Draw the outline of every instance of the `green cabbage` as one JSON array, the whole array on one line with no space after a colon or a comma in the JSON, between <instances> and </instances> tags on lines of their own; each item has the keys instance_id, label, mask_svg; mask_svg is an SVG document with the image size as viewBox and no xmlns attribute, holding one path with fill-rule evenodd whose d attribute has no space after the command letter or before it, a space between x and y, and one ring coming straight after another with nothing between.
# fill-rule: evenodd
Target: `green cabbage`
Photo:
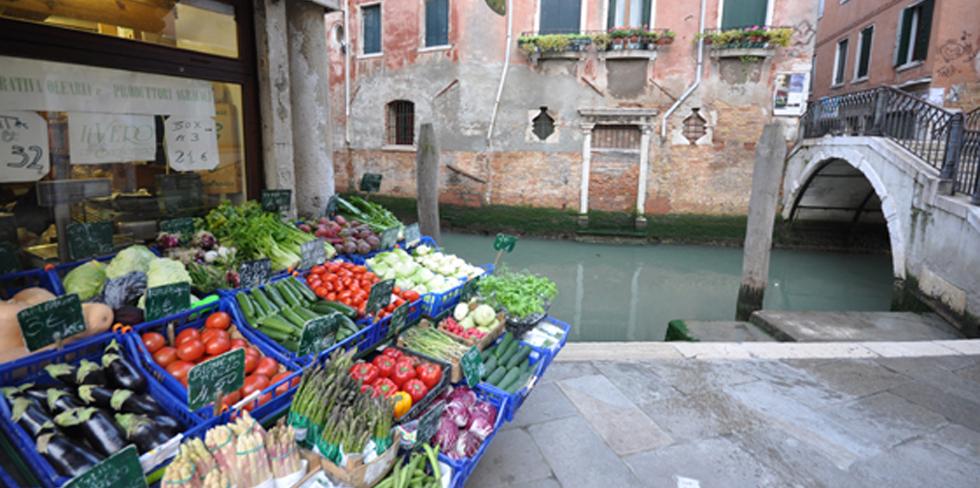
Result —
<instances>
[{"instance_id":1,"label":"green cabbage","mask_svg":"<svg viewBox=\"0 0 980 488\"><path fill-rule=\"evenodd\" d=\"M150 262L158 258L148 248L142 245L134 245L120 251L111 261L105 271L107 278L112 279L118 278L133 271L147 273L149 268Z\"/></svg>"},{"instance_id":2,"label":"green cabbage","mask_svg":"<svg viewBox=\"0 0 980 488\"><path fill-rule=\"evenodd\" d=\"M86 301L100 294L107 280L106 271L106 265L96 260L92 260L81 265L70 271L65 277L63 281L64 288L67 293L74 293L78 295L79 300Z\"/></svg>"},{"instance_id":3,"label":"green cabbage","mask_svg":"<svg viewBox=\"0 0 980 488\"><path fill-rule=\"evenodd\" d=\"M149 264L147 274L147 286L148 288L183 282L191 283L192 280L184 265L178 261L166 258L154 258Z\"/></svg>"}]
</instances>

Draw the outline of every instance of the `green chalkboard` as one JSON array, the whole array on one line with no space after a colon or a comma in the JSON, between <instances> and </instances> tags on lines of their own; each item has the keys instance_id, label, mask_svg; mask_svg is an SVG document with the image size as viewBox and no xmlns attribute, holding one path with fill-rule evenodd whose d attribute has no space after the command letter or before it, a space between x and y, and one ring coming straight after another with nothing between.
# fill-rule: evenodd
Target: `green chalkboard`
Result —
<instances>
[{"instance_id":1,"label":"green chalkboard","mask_svg":"<svg viewBox=\"0 0 980 488\"><path fill-rule=\"evenodd\" d=\"M398 307L392 312L389 327L388 336L391 337L403 331L407 322L407 315L410 308L410 303L406 302L402 306Z\"/></svg>"},{"instance_id":2,"label":"green chalkboard","mask_svg":"<svg viewBox=\"0 0 980 488\"><path fill-rule=\"evenodd\" d=\"M469 301L472 297L476 295L478 290L479 285L480 277L476 277L470 279L465 283L461 292L460 299L461 302Z\"/></svg>"},{"instance_id":3,"label":"green chalkboard","mask_svg":"<svg viewBox=\"0 0 980 488\"><path fill-rule=\"evenodd\" d=\"M460 360L460 367L462 368L465 379L468 386L472 387L479 383L484 373L484 367L480 353L477 347L473 346L464 354Z\"/></svg>"},{"instance_id":4,"label":"green chalkboard","mask_svg":"<svg viewBox=\"0 0 980 488\"><path fill-rule=\"evenodd\" d=\"M515 246L518 239L516 236L501 233L497 233L493 246L494 250L499 251L504 251L508 253L512 252Z\"/></svg>"},{"instance_id":5,"label":"green chalkboard","mask_svg":"<svg viewBox=\"0 0 980 488\"><path fill-rule=\"evenodd\" d=\"M302 331L297 353L300 358L309 354L317 354L335 343L336 333L343 318L340 313L335 312L330 314L307 321Z\"/></svg>"},{"instance_id":6,"label":"green chalkboard","mask_svg":"<svg viewBox=\"0 0 980 488\"><path fill-rule=\"evenodd\" d=\"M398 235L400 231L400 226L396 226L385 229L380 236L380 249L390 249L394 247L398 240Z\"/></svg>"},{"instance_id":7,"label":"green chalkboard","mask_svg":"<svg viewBox=\"0 0 980 488\"><path fill-rule=\"evenodd\" d=\"M58 334L62 339L85 331L85 324L78 295L73 293L29 307L18 312L17 317L27 349L33 351L56 342Z\"/></svg>"},{"instance_id":8,"label":"green chalkboard","mask_svg":"<svg viewBox=\"0 0 980 488\"><path fill-rule=\"evenodd\" d=\"M372 193L380 191L382 176L381 174L373 173L364 173L359 186L361 192Z\"/></svg>"},{"instance_id":9,"label":"green chalkboard","mask_svg":"<svg viewBox=\"0 0 980 488\"><path fill-rule=\"evenodd\" d=\"M225 353L195 366L188 372L188 406L193 411L201 408L213 402L219 397L239 389L243 386L245 375L245 350L240 348Z\"/></svg>"},{"instance_id":10,"label":"green chalkboard","mask_svg":"<svg viewBox=\"0 0 980 488\"><path fill-rule=\"evenodd\" d=\"M391 295L395 285L395 279L391 279L378 282L371 288L366 306L366 313L373 314L379 310L389 305L391 301Z\"/></svg>"},{"instance_id":11,"label":"green chalkboard","mask_svg":"<svg viewBox=\"0 0 980 488\"><path fill-rule=\"evenodd\" d=\"M267 258L261 259L242 262L238 267L239 283L239 288L252 288L267 282L271 274L271 261Z\"/></svg>"},{"instance_id":12,"label":"green chalkboard","mask_svg":"<svg viewBox=\"0 0 980 488\"><path fill-rule=\"evenodd\" d=\"M420 444L422 443L429 442L436 433L438 429L439 421L445 409L446 404L445 401L440 401L434 405L419 418L416 434L416 442Z\"/></svg>"},{"instance_id":13,"label":"green chalkboard","mask_svg":"<svg viewBox=\"0 0 980 488\"><path fill-rule=\"evenodd\" d=\"M146 294L146 310L145 317L147 321L150 321L169 316L187 310L190 306L190 284L186 282L182 282L156 287L148 288Z\"/></svg>"},{"instance_id":14,"label":"green chalkboard","mask_svg":"<svg viewBox=\"0 0 980 488\"><path fill-rule=\"evenodd\" d=\"M291 190L287 189L280 190L263 190L261 193L261 206L264 211L278 213L288 212L291 208Z\"/></svg>"},{"instance_id":15,"label":"green chalkboard","mask_svg":"<svg viewBox=\"0 0 980 488\"><path fill-rule=\"evenodd\" d=\"M326 251L324 247L324 241L318 238L317 238L302 244L300 247L301 256L300 269L308 269L316 265L324 263L327 259Z\"/></svg>"},{"instance_id":16,"label":"green chalkboard","mask_svg":"<svg viewBox=\"0 0 980 488\"><path fill-rule=\"evenodd\" d=\"M19 249L17 245L13 243L0 241L0 274L16 272L21 270L21 264L19 256Z\"/></svg>"},{"instance_id":17,"label":"green chalkboard","mask_svg":"<svg viewBox=\"0 0 980 488\"><path fill-rule=\"evenodd\" d=\"M134 445L129 445L101 462L82 474L65 483L64 488L143 488L147 486L137 450Z\"/></svg>"},{"instance_id":18,"label":"green chalkboard","mask_svg":"<svg viewBox=\"0 0 980 488\"><path fill-rule=\"evenodd\" d=\"M159 226L160 231L171 234L180 234L180 241L184 243L188 242L193 238L195 231L195 226L193 218L187 217L179 218L160 221Z\"/></svg>"},{"instance_id":19,"label":"green chalkboard","mask_svg":"<svg viewBox=\"0 0 980 488\"><path fill-rule=\"evenodd\" d=\"M410 225L405 227L404 231L404 235L406 246L409 247L416 245L421 239L421 234L418 222Z\"/></svg>"},{"instance_id":20,"label":"green chalkboard","mask_svg":"<svg viewBox=\"0 0 980 488\"><path fill-rule=\"evenodd\" d=\"M88 223L70 223L67 227L67 236L70 258L76 260L108 254L113 250L113 224L109 222L90 222Z\"/></svg>"}]
</instances>

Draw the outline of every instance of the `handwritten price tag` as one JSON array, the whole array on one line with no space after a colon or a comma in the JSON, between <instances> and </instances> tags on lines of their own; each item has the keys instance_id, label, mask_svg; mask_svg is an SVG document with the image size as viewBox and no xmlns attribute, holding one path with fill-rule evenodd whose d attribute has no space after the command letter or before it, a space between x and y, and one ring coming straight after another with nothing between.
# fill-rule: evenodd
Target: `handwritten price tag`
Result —
<instances>
[{"instance_id":1,"label":"handwritten price tag","mask_svg":"<svg viewBox=\"0 0 980 488\"><path fill-rule=\"evenodd\" d=\"M29 351L34 351L57 341L58 337L62 339L85 331L85 324L78 295L73 293L24 309L17 313L17 317L26 346Z\"/></svg>"},{"instance_id":2,"label":"handwritten price tag","mask_svg":"<svg viewBox=\"0 0 980 488\"><path fill-rule=\"evenodd\" d=\"M243 386L245 374L245 350L240 348L225 353L195 366L188 373L188 406L193 411L201 408L214 401L218 397L237 390Z\"/></svg>"}]
</instances>

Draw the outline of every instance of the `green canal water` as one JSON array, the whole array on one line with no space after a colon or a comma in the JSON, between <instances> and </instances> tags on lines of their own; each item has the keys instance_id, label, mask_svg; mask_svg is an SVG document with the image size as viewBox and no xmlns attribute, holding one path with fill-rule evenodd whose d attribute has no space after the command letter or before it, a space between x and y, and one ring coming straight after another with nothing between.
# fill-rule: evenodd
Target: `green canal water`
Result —
<instances>
[{"instance_id":1,"label":"green canal water","mask_svg":"<svg viewBox=\"0 0 980 488\"><path fill-rule=\"evenodd\" d=\"M571 341L663 341L667 322L676 318L733 320L740 278L742 258L741 249L702 246L668 245L637 246L598 244L524 238L519 240L513 253L504 255L502 262L511 269L525 269L548 276L558 283L559 295L551 309L551 314L572 325ZM883 255L864 255L786 250L775 250L771 256L770 280L765 299L765 308L788 310L889 310L892 285L890 257ZM475 263L492 262L495 253L492 249L493 236L443 234L442 244L446 250Z\"/></svg>"}]
</instances>

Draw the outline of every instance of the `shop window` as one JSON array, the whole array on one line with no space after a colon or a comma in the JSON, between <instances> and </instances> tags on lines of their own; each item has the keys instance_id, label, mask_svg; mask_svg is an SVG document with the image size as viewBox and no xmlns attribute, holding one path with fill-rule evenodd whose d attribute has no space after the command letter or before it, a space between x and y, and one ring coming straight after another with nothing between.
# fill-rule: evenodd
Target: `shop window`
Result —
<instances>
[{"instance_id":1,"label":"shop window","mask_svg":"<svg viewBox=\"0 0 980 488\"><path fill-rule=\"evenodd\" d=\"M414 103L403 100L391 101L387 106L386 139L386 143L390 145L414 145Z\"/></svg>"},{"instance_id":2,"label":"shop window","mask_svg":"<svg viewBox=\"0 0 980 488\"><path fill-rule=\"evenodd\" d=\"M768 0L724 0L721 24L721 29L729 29L753 26L767 25L768 4Z\"/></svg>"},{"instance_id":3,"label":"shop window","mask_svg":"<svg viewBox=\"0 0 980 488\"><path fill-rule=\"evenodd\" d=\"M539 19L539 33L544 34L569 33L577 33L580 31L581 13L581 6L582 0L541 0L540 4Z\"/></svg>"},{"instance_id":4,"label":"shop window","mask_svg":"<svg viewBox=\"0 0 980 488\"><path fill-rule=\"evenodd\" d=\"M652 6L653 0L609 0L608 11L607 28L612 29L620 27L633 27L652 26L651 18Z\"/></svg>"},{"instance_id":5,"label":"shop window","mask_svg":"<svg viewBox=\"0 0 980 488\"><path fill-rule=\"evenodd\" d=\"M552 116L548 114L547 107L541 107L539 113L532 120L532 131L539 140L543 141L549 138L555 131L555 122Z\"/></svg>"},{"instance_id":6,"label":"shop window","mask_svg":"<svg viewBox=\"0 0 980 488\"><path fill-rule=\"evenodd\" d=\"M26 1L4 2L4 7L0 8L0 17L99 34L233 58L238 56L237 24L233 4L212 0L150 1L142 0L114 0L93 2L75 1Z\"/></svg>"},{"instance_id":7,"label":"shop window","mask_svg":"<svg viewBox=\"0 0 980 488\"><path fill-rule=\"evenodd\" d=\"M692 114L683 120L682 135L693 145L701 138L707 134L707 124L704 118L699 113L699 109L695 108L692 110Z\"/></svg>"},{"instance_id":8,"label":"shop window","mask_svg":"<svg viewBox=\"0 0 980 488\"><path fill-rule=\"evenodd\" d=\"M837 43L835 57L834 70L833 85L841 85L845 82L845 77L848 49L848 39L843 39Z\"/></svg>"},{"instance_id":9,"label":"shop window","mask_svg":"<svg viewBox=\"0 0 980 488\"><path fill-rule=\"evenodd\" d=\"M361 11L363 30L362 36L363 40L363 54L377 54L382 52L382 28L381 7L380 3L361 7Z\"/></svg>"},{"instance_id":10,"label":"shop window","mask_svg":"<svg viewBox=\"0 0 980 488\"><path fill-rule=\"evenodd\" d=\"M897 48L896 52L895 67L925 60L928 52L934 4L934 0L924 0L919 3L903 10L900 19Z\"/></svg>"},{"instance_id":11,"label":"shop window","mask_svg":"<svg viewBox=\"0 0 980 488\"><path fill-rule=\"evenodd\" d=\"M641 133L638 127L633 125L598 125L593 130L593 140L592 144L593 148L598 149L635 150L640 150Z\"/></svg>"},{"instance_id":12,"label":"shop window","mask_svg":"<svg viewBox=\"0 0 980 488\"><path fill-rule=\"evenodd\" d=\"M425 5L425 47L445 46L449 44L448 34L449 14L449 0L426 0Z\"/></svg>"},{"instance_id":13,"label":"shop window","mask_svg":"<svg viewBox=\"0 0 980 488\"><path fill-rule=\"evenodd\" d=\"M858 39L857 60L855 71L855 80L862 80L868 77L872 47L874 30L874 26L869 26L861 31Z\"/></svg>"}]
</instances>

